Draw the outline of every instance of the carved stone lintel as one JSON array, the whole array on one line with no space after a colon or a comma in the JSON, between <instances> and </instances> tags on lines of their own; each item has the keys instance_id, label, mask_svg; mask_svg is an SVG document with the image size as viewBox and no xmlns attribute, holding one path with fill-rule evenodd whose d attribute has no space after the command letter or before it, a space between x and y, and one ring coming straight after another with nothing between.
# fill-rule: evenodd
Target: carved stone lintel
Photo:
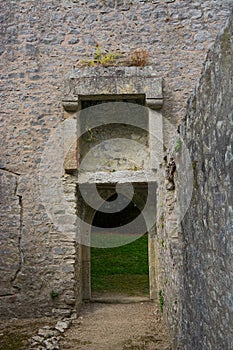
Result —
<instances>
[{"instance_id":1,"label":"carved stone lintel","mask_svg":"<svg viewBox=\"0 0 233 350\"><path fill-rule=\"evenodd\" d=\"M105 98L110 96L115 99L120 96L122 98L128 98L128 96L138 96L145 97L147 107L158 110L162 107L163 101L163 91L162 87L163 83L163 79L156 76L153 67L143 67L139 69L138 67L96 67L94 68L74 69L71 74L67 76L64 82L65 89L64 91L63 106L66 111L70 112L74 112L78 110L79 98L81 101L84 97L88 97L91 99L96 99Z\"/></svg>"}]
</instances>

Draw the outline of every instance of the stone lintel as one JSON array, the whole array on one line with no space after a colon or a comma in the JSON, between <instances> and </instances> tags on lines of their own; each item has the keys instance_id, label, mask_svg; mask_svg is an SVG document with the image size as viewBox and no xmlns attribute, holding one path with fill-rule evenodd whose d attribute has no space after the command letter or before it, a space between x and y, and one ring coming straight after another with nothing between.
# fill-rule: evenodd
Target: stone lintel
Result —
<instances>
[{"instance_id":1,"label":"stone lintel","mask_svg":"<svg viewBox=\"0 0 233 350\"><path fill-rule=\"evenodd\" d=\"M75 69L67 76L64 82L64 89L63 106L66 111L75 112L78 110L80 101L89 99L92 100L101 99L105 100L110 98L122 100L123 99L128 99L137 97L144 98L147 106L153 109L157 109L161 108L163 101L162 78L154 75L153 67L144 67L140 68L136 67L94 67L96 68Z\"/></svg>"},{"instance_id":2,"label":"stone lintel","mask_svg":"<svg viewBox=\"0 0 233 350\"><path fill-rule=\"evenodd\" d=\"M91 184L112 184L117 183L121 184L128 183L145 183L156 182L157 180L156 171L137 171L121 170L123 171L109 172L78 172L77 183L80 184L86 185Z\"/></svg>"}]
</instances>

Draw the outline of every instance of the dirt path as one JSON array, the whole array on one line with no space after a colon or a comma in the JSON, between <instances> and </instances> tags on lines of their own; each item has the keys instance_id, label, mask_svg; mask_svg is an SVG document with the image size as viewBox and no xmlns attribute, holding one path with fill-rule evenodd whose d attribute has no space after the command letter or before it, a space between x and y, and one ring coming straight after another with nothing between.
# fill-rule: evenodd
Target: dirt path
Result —
<instances>
[{"instance_id":1,"label":"dirt path","mask_svg":"<svg viewBox=\"0 0 233 350\"><path fill-rule=\"evenodd\" d=\"M155 303L147 302L140 303L122 304L113 304L89 303L83 306L78 319L74 321L70 329L65 334L65 336L60 345L61 350L149 350L170 350L169 339L166 328L161 318L160 311Z\"/></svg>"}]
</instances>

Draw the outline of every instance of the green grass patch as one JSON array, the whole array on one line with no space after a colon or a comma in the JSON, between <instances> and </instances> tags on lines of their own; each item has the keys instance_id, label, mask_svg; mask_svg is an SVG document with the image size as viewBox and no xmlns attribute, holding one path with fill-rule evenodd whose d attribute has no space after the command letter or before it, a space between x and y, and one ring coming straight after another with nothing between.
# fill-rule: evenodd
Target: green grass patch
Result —
<instances>
[{"instance_id":1,"label":"green grass patch","mask_svg":"<svg viewBox=\"0 0 233 350\"><path fill-rule=\"evenodd\" d=\"M110 293L137 296L149 294L148 260L148 238L146 234L132 243L113 248L99 248L91 247L91 273L92 293Z\"/></svg>"},{"instance_id":2,"label":"green grass patch","mask_svg":"<svg viewBox=\"0 0 233 350\"><path fill-rule=\"evenodd\" d=\"M124 246L131 243L140 238L142 236L139 234L115 233L97 232L99 233L93 232L91 236L91 246L94 247L108 248L111 247L111 249L116 247L123 246Z\"/></svg>"}]
</instances>

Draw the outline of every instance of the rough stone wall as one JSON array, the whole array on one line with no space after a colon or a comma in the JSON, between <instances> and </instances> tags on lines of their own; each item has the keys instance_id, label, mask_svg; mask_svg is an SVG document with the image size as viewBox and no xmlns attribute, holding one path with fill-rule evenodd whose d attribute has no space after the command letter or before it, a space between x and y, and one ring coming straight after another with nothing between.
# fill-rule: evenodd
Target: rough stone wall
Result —
<instances>
[{"instance_id":1,"label":"rough stone wall","mask_svg":"<svg viewBox=\"0 0 233 350\"><path fill-rule=\"evenodd\" d=\"M19 175L5 171L1 171L1 203L3 210L1 214L1 222L5 228L1 232L1 261L1 288L0 293L9 297L14 293L14 281L17 277L17 275L20 270L22 264L21 255L21 233L22 213L22 207L21 198L17 195L18 177Z\"/></svg>"},{"instance_id":2,"label":"rough stone wall","mask_svg":"<svg viewBox=\"0 0 233 350\"><path fill-rule=\"evenodd\" d=\"M232 303L233 299L233 282L232 278L233 260L232 250L233 244L233 150L233 108L232 104L233 82L233 44L232 40L233 26L233 19L231 18L224 31L219 35L215 44L209 53L204 68L201 79L189 103L187 115L181 125L182 133L190 152L194 174L194 187L191 205L182 224L182 231L184 247L183 282L181 291L182 309L182 316L180 328L182 333L181 349L224 349L229 350L233 348L233 337L232 333L233 323Z\"/></svg>"},{"instance_id":3,"label":"rough stone wall","mask_svg":"<svg viewBox=\"0 0 233 350\"><path fill-rule=\"evenodd\" d=\"M219 29L226 20L230 11L228 3L223 1L143 1L78 1L36 0L18 1L2 0L1 5L1 124L4 136L1 140L1 166L3 177L9 179L2 183L3 191L2 201L9 204L12 219L7 208L3 206L3 229L2 250L7 252L7 257L2 254L3 264L3 281L8 270L7 283L0 299L1 315L6 317L10 315L23 316L49 314L59 309L59 313L65 313L74 305L74 295L70 292L74 287L74 266L75 254L74 243L61 234L47 214L41 202L39 188L38 169L46 142L64 118L64 112L62 106L62 83L66 75L76 64L78 60L88 57L93 53L97 43L105 49L124 51L128 53L139 46L149 50L151 63L158 75L164 77L164 116L175 124L183 115L186 100L192 90L199 75L208 48L213 42ZM65 214L61 202L57 209L63 219ZM53 300L50 296L51 291L59 291L59 296ZM54 148L53 161L60 157ZM9 246L7 236L13 241ZM56 199L56 191L50 194ZM72 197L74 193L73 189L68 195ZM16 178L18 186L15 194ZM8 220L12 226L5 224Z\"/></svg>"}]
</instances>

